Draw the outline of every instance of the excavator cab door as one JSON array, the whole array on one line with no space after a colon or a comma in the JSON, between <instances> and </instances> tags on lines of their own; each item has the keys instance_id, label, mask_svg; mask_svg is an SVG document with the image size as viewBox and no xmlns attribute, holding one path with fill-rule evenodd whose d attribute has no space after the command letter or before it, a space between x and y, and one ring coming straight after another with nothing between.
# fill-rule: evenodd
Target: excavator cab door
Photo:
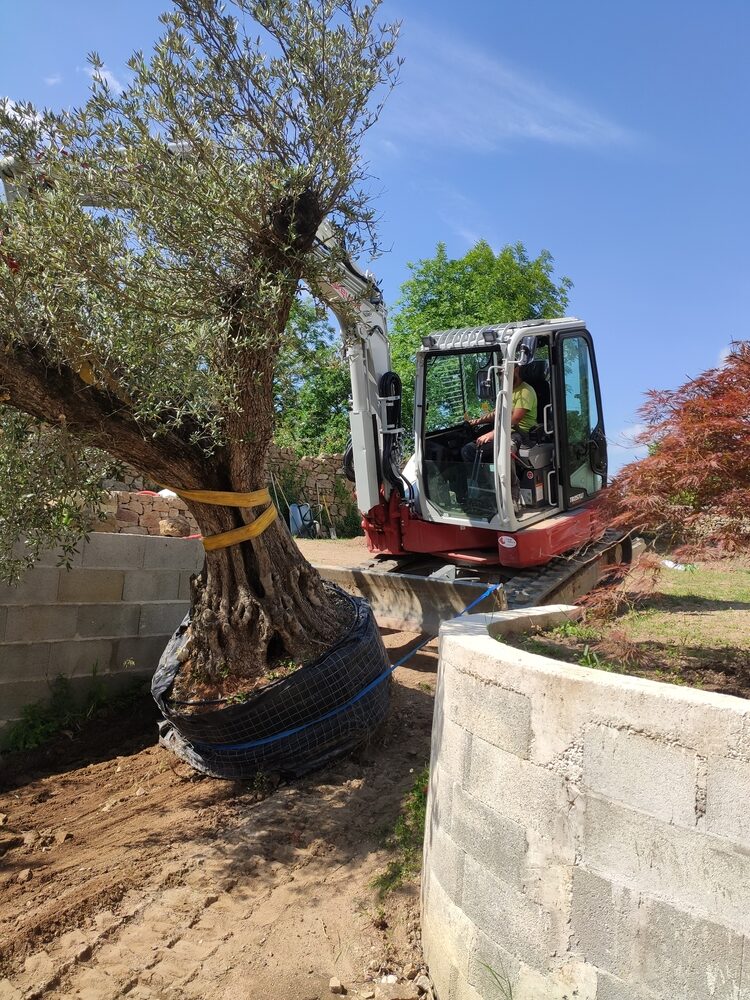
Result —
<instances>
[{"instance_id":1,"label":"excavator cab door","mask_svg":"<svg viewBox=\"0 0 750 1000\"><path fill-rule=\"evenodd\" d=\"M589 500L607 483L607 445L604 428L600 390L593 343L587 330L575 330L557 334L553 346L554 392L555 423L557 443L558 478L564 510L571 509Z\"/></svg>"}]
</instances>

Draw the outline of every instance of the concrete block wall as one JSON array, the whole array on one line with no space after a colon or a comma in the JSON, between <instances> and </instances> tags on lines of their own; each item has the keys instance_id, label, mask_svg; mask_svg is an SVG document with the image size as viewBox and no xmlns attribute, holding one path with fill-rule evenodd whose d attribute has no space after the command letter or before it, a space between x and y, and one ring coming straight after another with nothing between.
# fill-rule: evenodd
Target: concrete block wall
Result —
<instances>
[{"instance_id":1,"label":"concrete block wall","mask_svg":"<svg viewBox=\"0 0 750 1000\"><path fill-rule=\"evenodd\" d=\"M203 566L203 548L198 540L140 535L93 533L74 558L72 569L58 568L58 553L47 552L16 588L0 586L0 727L19 717L24 705L47 698L50 683L59 673L69 678L81 690L91 683L93 668L106 685L115 686L131 677L151 674L169 638L188 608L190 577Z\"/></svg>"},{"instance_id":2,"label":"concrete block wall","mask_svg":"<svg viewBox=\"0 0 750 1000\"><path fill-rule=\"evenodd\" d=\"M522 1000L750 1000L750 701L589 669L530 654L499 642L504 630L548 623L576 609L559 608L471 617L442 626L423 875L423 946L439 1000L487 1000L507 996Z\"/></svg>"}]
</instances>

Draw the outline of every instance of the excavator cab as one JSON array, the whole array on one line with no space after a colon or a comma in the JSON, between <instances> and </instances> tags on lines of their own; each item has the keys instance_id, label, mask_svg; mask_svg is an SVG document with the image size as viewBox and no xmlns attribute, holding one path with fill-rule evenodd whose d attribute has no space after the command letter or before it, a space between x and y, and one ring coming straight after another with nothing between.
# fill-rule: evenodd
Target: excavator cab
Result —
<instances>
[{"instance_id":1,"label":"excavator cab","mask_svg":"<svg viewBox=\"0 0 750 1000\"><path fill-rule=\"evenodd\" d=\"M420 517L431 522L514 533L582 505L593 498L606 482L607 458L599 386L592 339L581 320L561 319L437 332L425 338L417 359L414 472ZM513 368L520 368L521 379L535 391L534 425L522 432L510 425L513 408Z\"/></svg>"}]
</instances>

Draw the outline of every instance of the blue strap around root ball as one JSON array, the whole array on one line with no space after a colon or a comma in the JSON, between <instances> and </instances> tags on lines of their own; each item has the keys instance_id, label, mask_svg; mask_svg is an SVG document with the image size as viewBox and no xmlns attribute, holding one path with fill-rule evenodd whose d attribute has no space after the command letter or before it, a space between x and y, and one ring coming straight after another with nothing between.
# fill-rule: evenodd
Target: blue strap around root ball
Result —
<instances>
[{"instance_id":1,"label":"blue strap around root ball","mask_svg":"<svg viewBox=\"0 0 750 1000\"><path fill-rule=\"evenodd\" d=\"M276 734L253 741L229 744L211 744L191 740L191 745L198 750L202 748L216 752L227 752L259 748L295 735L330 719L352 707L391 675L396 669L400 667L436 637L430 636L407 653L394 664L390 666L346 703L333 709L316 719ZM496 591L502 585L498 583L491 586L450 620L454 620L469 612L487 597Z\"/></svg>"}]
</instances>

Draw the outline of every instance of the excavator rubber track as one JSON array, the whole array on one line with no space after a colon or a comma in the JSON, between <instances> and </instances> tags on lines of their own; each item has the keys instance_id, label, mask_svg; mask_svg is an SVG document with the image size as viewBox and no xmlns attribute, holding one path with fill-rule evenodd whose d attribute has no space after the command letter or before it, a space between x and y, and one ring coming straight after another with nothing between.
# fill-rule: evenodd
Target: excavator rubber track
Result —
<instances>
[{"instance_id":1,"label":"excavator rubber track","mask_svg":"<svg viewBox=\"0 0 750 1000\"><path fill-rule=\"evenodd\" d=\"M544 566L521 571L492 567L479 569L442 564L432 557L415 556L402 559L376 559L355 568L317 565L322 576L350 593L361 595L368 600L381 627L424 633L438 631L441 623L458 615L472 604L472 613L486 613L499 610L527 608L546 604L573 603L596 585L610 566L631 561L634 548L629 537L610 529L597 541L574 553L557 557Z\"/></svg>"}]
</instances>

